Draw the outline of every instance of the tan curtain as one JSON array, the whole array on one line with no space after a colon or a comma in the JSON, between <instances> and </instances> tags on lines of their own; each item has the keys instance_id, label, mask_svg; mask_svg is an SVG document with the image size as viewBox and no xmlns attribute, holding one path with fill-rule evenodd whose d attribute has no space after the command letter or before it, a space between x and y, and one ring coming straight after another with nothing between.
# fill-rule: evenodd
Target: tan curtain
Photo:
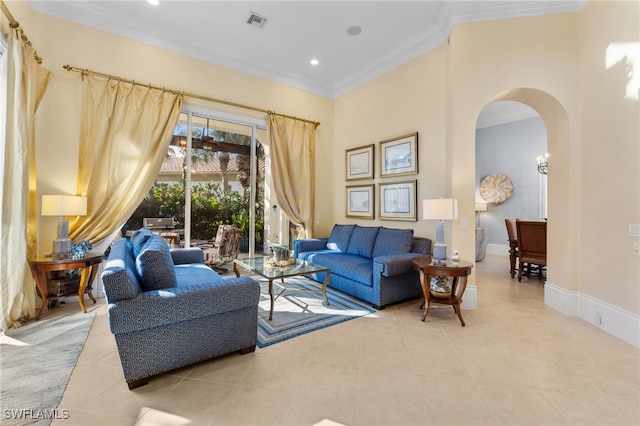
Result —
<instances>
[{"instance_id":1,"label":"tan curtain","mask_svg":"<svg viewBox=\"0 0 640 426\"><path fill-rule=\"evenodd\" d=\"M309 238L313 236L315 197L315 123L305 121L271 113L269 117L269 131L272 166L272 176L274 184L274 189L278 203L291 221L302 228L296 238Z\"/></svg>"},{"instance_id":2,"label":"tan curtain","mask_svg":"<svg viewBox=\"0 0 640 426\"><path fill-rule=\"evenodd\" d=\"M77 218L70 223L70 238L75 241L86 240L95 243L112 235L120 229L139 205L156 179L178 120L184 96L151 88L85 75L83 79L83 98L81 123L78 186L78 193L87 197L87 216Z\"/></svg>"},{"instance_id":3,"label":"tan curtain","mask_svg":"<svg viewBox=\"0 0 640 426\"><path fill-rule=\"evenodd\" d=\"M34 282L26 259L37 255L36 224L37 216L34 119L35 113L48 85L51 73L38 64L34 58L34 49L23 41L18 33L19 29L12 29L8 36L7 63L7 105L2 118L7 126L0 126L6 130L0 135L3 139L0 150L2 161L2 215L0 253L0 274L2 289L0 300L2 311L1 328L18 327L22 321L35 316L35 299Z\"/></svg>"}]
</instances>

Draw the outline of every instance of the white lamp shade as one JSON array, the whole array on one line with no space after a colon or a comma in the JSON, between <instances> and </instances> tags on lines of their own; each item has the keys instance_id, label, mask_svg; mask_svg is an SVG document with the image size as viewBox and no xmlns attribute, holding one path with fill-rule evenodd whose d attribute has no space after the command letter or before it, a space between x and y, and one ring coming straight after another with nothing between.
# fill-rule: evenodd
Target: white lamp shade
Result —
<instances>
[{"instance_id":1,"label":"white lamp shade","mask_svg":"<svg viewBox=\"0 0 640 426\"><path fill-rule=\"evenodd\" d=\"M43 216L84 216L87 212L87 198L82 196L58 195L42 195L42 203L41 212Z\"/></svg>"},{"instance_id":2,"label":"white lamp shade","mask_svg":"<svg viewBox=\"0 0 640 426\"><path fill-rule=\"evenodd\" d=\"M423 220L452 220L458 218L458 203L457 199L431 199L423 200Z\"/></svg>"},{"instance_id":3,"label":"white lamp shade","mask_svg":"<svg viewBox=\"0 0 640 426\"><path fill-rule=\"evenodd\" d=\"M475 211L477 212L481 212L488 211L488 204L486 203L475 203Z\"/></svg>"}]
</instances>

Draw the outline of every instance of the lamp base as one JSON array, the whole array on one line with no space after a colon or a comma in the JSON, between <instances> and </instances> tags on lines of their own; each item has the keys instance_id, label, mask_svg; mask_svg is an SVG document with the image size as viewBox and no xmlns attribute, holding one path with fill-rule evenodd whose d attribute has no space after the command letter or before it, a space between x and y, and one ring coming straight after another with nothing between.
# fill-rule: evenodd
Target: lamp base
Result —
<instances>
[{"instance_id":1,"label":"lamp base","mask_svg":"<svg viewBox=\"0 0 640 426\"><path fill-rule=\"evenodd\" d=\"M436 260L442 261L446 260L446 248L447 248L446 244L442 244L436 243L433 247L433 255L432 257Z\"/></svg>"},{"instance_id":2,"label":"lamp base","mask_svg":"<svg viewBox=\"0 0 640 426\"><path fill-rule=\"evenodd\" d=\"M72 249L72 241L67 238L57 239L53 240L53 245L52 256L58 258L69 257L71 253Z\"/></svg>"}]
</instances>

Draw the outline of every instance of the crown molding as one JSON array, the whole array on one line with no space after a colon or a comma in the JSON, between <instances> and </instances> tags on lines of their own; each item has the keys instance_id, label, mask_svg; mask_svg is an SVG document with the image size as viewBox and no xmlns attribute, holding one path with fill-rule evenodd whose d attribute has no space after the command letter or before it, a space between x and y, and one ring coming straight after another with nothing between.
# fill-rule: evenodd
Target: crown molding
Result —
<instances>
[{"instance_id":1,"label":"crown molding","mask_svg":"<svg viewBox=\"0 0 640 426\"><path fill-rule=\"evenodd\" d=\"M338 98L443 44L455 24L551 14L577 12L588 0L514 1L444 1L441 5L435 26L426 34L409 45L404 45L395 50L364 66L347 77L337 81L333 84L326 83L264 63L256 64L233 52L218 52L199 45L196 41L176 40L167 40L164 30L153 25L151 19L137 18L111 10L106 13L100 2L79 2L37 1L29 0L30 6L35 10L79 23L158 47L287 86L332 99ZM106 22L114 20L122 24L115 29ZM144 32L137 31L141 28L145 28Z\"/></svg>"}]
</instances>

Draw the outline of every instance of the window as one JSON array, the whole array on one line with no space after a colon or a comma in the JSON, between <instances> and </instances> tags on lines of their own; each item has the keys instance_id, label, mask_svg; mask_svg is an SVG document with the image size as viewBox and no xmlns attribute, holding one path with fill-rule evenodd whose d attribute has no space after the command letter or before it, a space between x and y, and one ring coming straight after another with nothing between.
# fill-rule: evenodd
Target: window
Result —
<instances>
[{"instance_id":1,"label":"window","mask_svg":"<svg viewBox=\"0 0 640 426\"><path fill-rule=\"evenodd\" d=\"M240 250L251 255L256 251L262 252L265 240L265 206L272 204L265 198L266 166L269 150L261 141L267 140L266 122L221 113L185 105L177 124L164 161L154 185L125 226L124 232L135 230L141 227L145 217L174 218L175 228L173 234L179 234L181 246L197 246L214 240L219 224L233 224L243 232L244 237Z\"/></svg>"}]
</instances>

